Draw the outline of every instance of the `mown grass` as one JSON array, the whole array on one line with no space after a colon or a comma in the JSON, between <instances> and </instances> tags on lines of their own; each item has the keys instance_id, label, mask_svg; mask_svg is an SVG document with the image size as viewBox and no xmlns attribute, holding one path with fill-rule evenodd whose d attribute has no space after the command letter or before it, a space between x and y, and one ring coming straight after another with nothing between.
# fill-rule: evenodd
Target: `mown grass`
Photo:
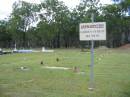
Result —
<instances>
[{"instance_id":1,"label":"mown grass","mask_svg":"<svg viewBox=\"0 0 130 97\"><path fill-rule=\"evenodd\" d=\"M100 49L95 50L95 64L94 68L95 80L95 87L94 91L90 91L88 90L89 80L89 72L90 66L89 68L90 60L90 52L82 52L78 49L72 49L70 50L57 50L56 49L54 53L38 53L20 54L16 54L4 55L0 56L0 97L130 97L130 51L128 50L113 50L109 49L99 50ZM76 66L81 69L79 70L86 73L84 74L78 74L74 72L72 71L74 70L53 70L42 68L45 66L56 66L72 68ZM28 68L28 70L21 70L20 67L21 67L24 66ZM56 59L58 58L60 59L57 63ZM39 64L42 62L43 60L43 64Z\"/></svg>"}]
</instances>

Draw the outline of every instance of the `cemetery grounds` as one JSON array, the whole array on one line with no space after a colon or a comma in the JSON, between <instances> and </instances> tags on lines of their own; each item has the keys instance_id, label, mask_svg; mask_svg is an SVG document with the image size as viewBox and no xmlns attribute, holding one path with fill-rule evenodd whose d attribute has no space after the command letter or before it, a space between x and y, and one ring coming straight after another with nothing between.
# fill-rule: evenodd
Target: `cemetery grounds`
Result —
<instances>
[{"instance_id":1,"label":"cemetery grounds","mask_svg":"<svg viewBox=\"0 0 130 97\"><path fill-rule=\"evenodd\" d=\"M2 55L0 57L0 97L130 97L130 49L124 49L120 48L116 49L101 49L97 48L99 49L95 49L95 53L94 76L94 88L93 92L88 90L89 84L89 80L90 58L90 51L88 50L85 52L81 52L81 49L57 49L52 53L45 53L41 52L33 53L18 53ZM61 67L59 68L46 68L48 67ZM76 70L74 69L77 68Z\"/></svg>"}]
</instances>

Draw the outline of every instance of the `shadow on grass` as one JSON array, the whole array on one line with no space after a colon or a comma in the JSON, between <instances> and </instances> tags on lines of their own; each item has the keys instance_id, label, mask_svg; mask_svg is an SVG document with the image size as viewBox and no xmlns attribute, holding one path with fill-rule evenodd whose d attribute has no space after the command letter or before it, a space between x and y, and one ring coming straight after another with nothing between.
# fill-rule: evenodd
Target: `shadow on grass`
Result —
<instances>
[{"instance_id":1,"label":"shadow on grass","mask_svg":"<svg viewBox=\"0 0 130 97\"><path fill-rule=\"evenodd\" d=\"M126 92L124 93L125 97L130 97L130 92Z\"/></svg>"},{"instance_id":2,"label":"shadow on grass","mask_svg":"<svg viewBox=\"0 0 130 97\"><path fill-rule=\"evenodd\" d=\"M124 97L130 97L130 89L128 90L123 92Z\"/></svg>"},{"instance_id":3,"label":"shadow on grass","mask_svg":"<svg viewBox=\"0 0 130 97\"><path fill-rule=\"evenodd\" d=\"M0 97L12 97L10 96L5 94L4 88L3 90L0 86Z\"/></svg>"},{"instance_id":4,"label":"shadow on grass","mask_svg":"<svg viewBox=\"0 0 130 97\"><path fill-rule=\"evenodd\" d=\"M124 97L130 97L130 85L129 85L124 89L123 96Z\"/></svg>"}]
</instances>

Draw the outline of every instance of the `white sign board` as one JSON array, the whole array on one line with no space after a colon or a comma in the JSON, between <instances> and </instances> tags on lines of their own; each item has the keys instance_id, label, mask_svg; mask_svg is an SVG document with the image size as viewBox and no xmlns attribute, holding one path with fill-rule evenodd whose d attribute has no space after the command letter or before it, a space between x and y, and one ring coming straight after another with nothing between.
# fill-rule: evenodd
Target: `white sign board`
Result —
<instances>
[{"instance_id":1,"label":"white sign board","mask_svg":"<svg viewBox=\"0 0 130 97\"><path fill-rule=\"evenodd\" d=\"M80 30L80 39L81 41L88 40L106 40L106 22L96 22L94 23L81 23L79 27L81 28L79 28Z\"/></svg>"}]
</instances>

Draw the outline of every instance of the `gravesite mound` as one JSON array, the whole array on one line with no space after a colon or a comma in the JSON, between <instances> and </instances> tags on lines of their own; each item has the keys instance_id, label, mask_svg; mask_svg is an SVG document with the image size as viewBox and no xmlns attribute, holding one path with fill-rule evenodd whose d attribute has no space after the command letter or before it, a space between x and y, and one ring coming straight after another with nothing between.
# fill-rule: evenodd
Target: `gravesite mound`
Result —
<instances>
[{"instance_id":1,"label":"gravesite mound","mask_svg":"<svg viewBox=\"0 0 130 97\"><path fill-rule=\"evenodd\" d=\"M122 46L118 48L122 49L130 49L130 42L129 44L122 45Z\"/></svg>"}]
</instances>

